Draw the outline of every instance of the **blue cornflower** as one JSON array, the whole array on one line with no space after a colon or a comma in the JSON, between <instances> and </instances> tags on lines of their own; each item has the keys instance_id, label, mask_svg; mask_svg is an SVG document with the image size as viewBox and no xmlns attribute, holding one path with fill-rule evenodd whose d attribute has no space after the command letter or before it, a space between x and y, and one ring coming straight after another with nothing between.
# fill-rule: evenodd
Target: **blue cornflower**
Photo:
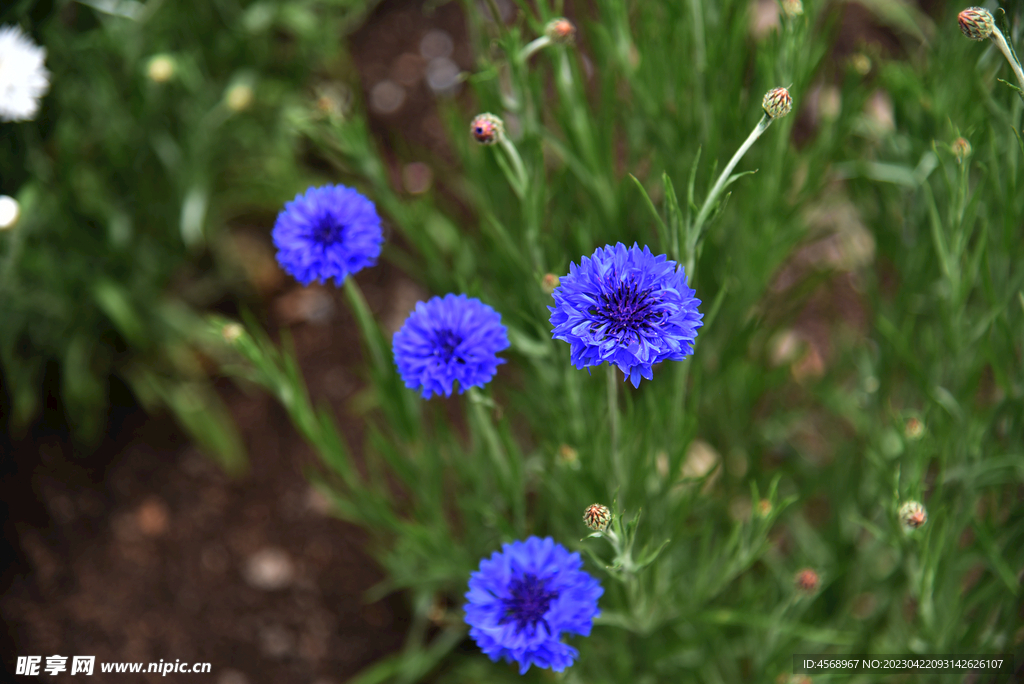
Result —
<instances>
[{"instance_id":1,"label":"blue cornflower","mask_svg":"<svg viewBox=\"0 0 1024 684\"><path fill-rule=\"evenodd\" d=\"M469 634L492 661L502 659L519 662L520 674L525 674L532 664L559 672L572 665L579 653L561 640L563 633L589 636L594 618L599 615L597 601L604 591L599 582L581 569L583 564L578 553L572 553L551 539L532 536L526 540L503 545L502 550L481 561L479 571L472 573L469 582L465 620L471 628Z\"/></svg>"},{"instance_id":2,"label":"blue cornflower","mask_svg":"<svg viewBox=\"0 0 1024 684\"><path fill-rule=\"evenodd\" d=\"M300 283L308 285L315 280L322 283L333 277L339 287L347 276L376 263L383 241L380 219L373 203L354 189L339 185L328 185L323 187L311 188L288 203L278 216L272 234L279 264Z\"/></svg>"},{"instance_id":3,"label":"blue cornflower","mask_svg":"<svg viewBox=\"0 0 1024 684\"><path fill-rule=\"evenodd\" d=\"M582 257L580 267L571 262L569 275L562 277L554 293L555 307L549 306L553 338L567 341L571 346L571 360L576 368L598 366L605 362L616 365L637 388L642 378L653 379L652 365L667 360L680 360L692 353L694 341L703 316L697 309L701 301L694 298L695 291L687 286L684 269L664 255L654 256L646 246L641 250L636 243L630 249L620 243L597 249L590 258Z\"/></svg>"},{"instance_id":4,"label":"blue cornflower","mask_svg":"<svg viewBox=\"0 0 1024 684\"><path fill-rule=\"evenodd\" d=\"M509 347L506 329L501 323L501 314L479 300L462 295L447 294L444 298L434 297L426 302L418 302L400 330L393 336L393 353L398 370L407 388L420 389L423 398L430 398L432 394L451 396L454 381L458 381L460 395L469 387L481 387L494 377L498 365L506 362L495 354Z\"/></svg>"}]
</instances>

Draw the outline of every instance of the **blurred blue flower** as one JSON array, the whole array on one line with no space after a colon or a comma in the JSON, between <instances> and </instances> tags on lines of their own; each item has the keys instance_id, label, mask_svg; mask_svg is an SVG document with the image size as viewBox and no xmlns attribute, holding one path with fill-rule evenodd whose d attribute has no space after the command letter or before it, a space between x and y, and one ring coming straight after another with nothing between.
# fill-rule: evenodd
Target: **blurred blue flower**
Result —
<instances>
[{"instance_id":1,"label":"blurred blue flower","mask_svg":"<svg viewBox=\"0 0 1024 684\"><path fill-rule=\"evenodd\" d=\"M278 250L277 259L283 269L305 286L315 280L322 283L333 277L339 287L346 277L376 263L383 241L380 219L373 203L354 189L339 185L328 185L323 187L311 188L288 203L278 216L272 234L274 243Z\"/></svg>"},{"instance_id":2,"label":"blurred blue flower","mask_svg":"<svg viewBox=\"0 0 1024 684\"><path fill-rule=\"evenodd\" d=\"M458 381L460 394L470 387L482 386L492 379L499 364L506 362L495 355L509 346L506 329L501 323L501 314L479 300L461 295L448 294L444 298L434 297L426 302L419 302L393 339L393 351L398 370L408 388L421 390L422 398L430 398L432 394L451 396L454 381Z\"/></svg>"},{"instance_id":3,"label":"blurred blue flower","mask_svg":"<svg viewBox=\"0 0 1024 684\"><path fill-rule=\"evenodd\" d=\"M635 244L631 249L619 244L598 248L590 258L582 257L580 266L570 263L570 273L562 278L554 292L555 306L549 306L553 338L567 341L571 346L571 360L576 368L598 366L605 362L616 365L637 388L642 378L653 379L652 365L667 360L680 360L692 353L694 341L703 316L697 309L701 301L694 298L695 291L687 286L684 269L664 255L654 256L646 246L642 250Z\"/></svg>"},{"instance_id":4,"label":"blurred blue flower","mask_svg":"<svg viewBox=\"0 0 1024 684\"><path fill-rule=\"evenodd\" d=\"M532 664L559 672L572 665L579 654L576 649L562 642L562 633L589 636L594 618L600 614L597 601L604 591L599 582L581 569L582 561L578 553L572 553L549 538L530 537L526 540L503 545L502 550L481 561L479 570L470 576L465 621L471 628L469 634L492 661L502 659L519 662L520 674L525 674Z\"/></svg>"}]
</instances>

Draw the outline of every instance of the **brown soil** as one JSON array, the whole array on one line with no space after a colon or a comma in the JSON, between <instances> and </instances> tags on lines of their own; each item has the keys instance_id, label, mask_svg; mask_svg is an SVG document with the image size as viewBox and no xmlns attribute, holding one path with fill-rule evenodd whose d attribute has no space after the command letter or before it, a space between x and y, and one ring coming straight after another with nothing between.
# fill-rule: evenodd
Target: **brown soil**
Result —
<instances>
[{"instance_id":1,"label":"brown soil","mask_svg":"<svg viewBox=\"0 0 1024 684\"><path fill-rule=\"evenodd\" d=\"M401 647L409 612L400 594L369 605L361 597L383 577L380 568L364 553L365 533L331 516L302 473L317 462L277 404L260 391L248 396L226 381L219 387L243 435L251 462L248 474L232 479L196 450L168 416L147 417L128 389L114 379L109 393L112 407L105 440L98 449L80 454L71 442L59 398L59 370L52 368L44 388L47 411L27 436L12 440L5 429L1 437L5 537L13 551L0 579L4 680L32 681L36 678L13 676L17 656L67 655L68 671L38 681L70 682L70 656L96 656L96 682L200 681L232 684L344 682L377 659ZM363 383L359 343L347 303L333 287L302 289L277 270L269 247L269 224L235 234L255 291L260 291L268 329L289 328L312 396L333 406L342 432L357 455L362 438L360 420L346 405ZM450 59L464 69L470 66L461 9L453 2L428 12L417 2L387 0L350 39L366 103L374 86L384 79L404 85L404 104L389 114L371 110L371 127L388 154L397 131L413 147L441 152L443 132L426 76L422 40L432 29L442 29L453 39ZM371 309L392 330L423 293L384 264L357 276ZM99 662L155 662L162 661L211 662L211 675L100 674ZM8 414L8 398L0 391L0 418ZM402 167L392 164L397 187L401 187Z\"/></svg>"},{"instance_id":2,"label":"brown soil","mask_svg":"<svg viewBox=\"0 0 1024 684\"><path fill-rule=\"evenodd\" d=\"M167 417L146 417L125 388L113 386L109 438L90 456L74 453L56 399L59 383L48 382L50 411L27 438L5 445L4 501L9 507L5 530L19 560L5 572L0 611L8 628L5 667L13 674L16 656L94 655L99 662L211 662L213 674L197 676L221 684L273 682L344 682L362 668L401 646L409 613L399 595L368 605L361 596L383 577L380 570L363 551L366 538L361 531L330 516L325 502L312 491L302 471L316 462L277 404L259 391L249 396L224 383L222 392L244 436L251 463L248 475L232 479L195 449ZM327 288L308 291L292 288L272 301L271 329L290 319L295 346L314 395L331 401L350 444L357 447L362 439L359 421L344 406L361 384L359 346L350 315L339 293ZM387 307L404 281L385 265L360 277L372 308L385 319L396 315ZM195 674L166 676L118 674L115 681L198 681ZM66 673L44 681L79 681Z\"/></svg>"}]
</instances>

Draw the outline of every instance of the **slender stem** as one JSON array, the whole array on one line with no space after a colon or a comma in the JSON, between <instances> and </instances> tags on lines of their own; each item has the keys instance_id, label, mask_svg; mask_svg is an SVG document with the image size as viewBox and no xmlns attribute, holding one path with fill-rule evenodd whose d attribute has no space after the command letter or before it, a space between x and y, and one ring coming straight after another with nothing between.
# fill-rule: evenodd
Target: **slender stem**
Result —
<instances>
[{"instance_id":1,"label":"slender stem","mask_svg":"<svg viewBox=\"0 0 1024 684\"><path fill-rule=\"evenodd\" d=\"M1014 54L1001 31L996 27L991 37L1007 59L1018 81L1020 88L1024 91L1024 70ZM1022 99L1024 99L1024 93L1021 93Z\"/></svg>"},{"instance_id":2,"label":"slender stem","mask_svg":"<svg viewBox=\"0 0 1024 684\"><path fill-rule=\"evenodd\" d=\"M528 184L528 178L524 164L514 144L506 135L502 134L499 140L501 146L511 161L514 173L521 189L525 195Z\"/></svg>"},{"instance_id":3,"label":"slender stem","mask_svg":"<svg viewBox=\"0 0 1024 684\"><path fill-rule=\"evenodd\" d=\"M766 114L757 125L729 162L708 195L695 221L694 228L694 234L699 235L701 228L711 211L718 196L725 186L731 173L743 156L774 120Z\"/></svg>"},{"instance_id":4,"label":"slender stem","mask_svg":"<svg viewBox=\"0 0 1024 684\"><path fill-rule=\"evenodd\" d=\"M490 456L498 473L499 482L509 487L509 503L515 508L518 497L516 491L517 478L513 478L513 474L508 455L502 446L497 432L485 407L487 400L483 394L475 387L471 387L467 392L471 414L471 420L476 426L486 445L486 450Z\"/></svg>"},{"instance_id":5,"label":"slender stem","mask_svg":"<svg viewBox=\"0 0 1024 684\"><path fill-rule=\"evenodd\" d=\"M356 319L363 335L374 365L379 372L388 366L384 350L381 344L380 332L360 288L353 277L349 276L345 279L343 287L350 304L353 308Z\"/></svg>"},{"instance_id":6,"label":"slender stem","mask_svg":"<svg viewBox=\"0 0 1024 684\"><path fill-rule=\"evenodd\" d=\"M520 53L519 57L522 62L526 62L534 54L550 44L552 43L549 37L545 35L537 38L525 46Z\"/></svg>"},{"instance_id":7,"label":"slender stem","mask_svg":"<svg viewBox=\"0 0 1024 684\"><path fill-rule=\"evenodd\" d=\"M730 175L742 157L773 121L772 117L765 114L754 129L729 162L710 191L693 224L687 231L685 274L688 282L693 282L693 275L696 257L696 249L702 233L704 223L707 219L716 203L717 199L728 183Z\"/></svg>"},{"instance_id":8,"label":"slender stem","mask_svg":"<svg viewBox=\"0 0 1024 684\"><path fill-rule=\"evenodd\" d=\"M619 422L618 391L618 383L615 366L610 364L607 368L607 396L611 437L610 442L611 454L616 487L623 491L627 490L625 469L619 447Z\"/></svg>"}]
</instances>

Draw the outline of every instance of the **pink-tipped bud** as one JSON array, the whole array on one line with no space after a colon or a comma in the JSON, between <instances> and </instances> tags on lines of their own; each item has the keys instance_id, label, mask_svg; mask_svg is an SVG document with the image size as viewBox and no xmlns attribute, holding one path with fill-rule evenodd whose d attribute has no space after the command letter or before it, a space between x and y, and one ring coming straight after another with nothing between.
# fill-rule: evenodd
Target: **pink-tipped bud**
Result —
<instances>
[{"instance_id":1,"label":"pink-tipped bud","mask_svg":"<svg viewBox=\"0 0 1024 684\"><path fill-rule=\"evenodd\" d=\"M552 43L558 44L569 45L574 44L576 35L576 28L573 23L564 17L560 17L553 20L548 23L545 28L545 35L549 38Z\"/></svg>"},{"instance_id":2,"label":"pink-tipped bud","mask_svg":"<svg viewBox=\"0 0 1024 684\"><path fill-rule=\"evenodd\" d=\"M899 508L899 519L904 528L908 530L914 530L919 528L927 522L927 514L926 510L922 504L916 501L908 501Z\"/></svg>"},{"instance_id":3,"label":"pink-tipped bud","mask_svg":"<svg viewBox=\"0 0 1024 684\"><path fill-rule=\"evenodd\" d=\"M959 25L963 34L970 39L979 41L987 39L992 36L995 29L995 25L993 16L987 9L976 7L972 7L964 10L959 13L958 18Z\"/></svg>"},{"instance_id":4,"label":"pink-tipped bud","mask_svg":"<svg viewBox=\"0 0 1024 684\"><path fill-rule=\"evenodd\" d=\"M958 163L962 163L964 159L970 156L972 152L972 148L969 142L962 137L958 137L951 145L952 150L957 159Z\"/></svg>"},{"instance_id":5,"label":"pink-tipped bud","mask_svg":"<svg viewBox=\"0 0 1024 684\"><path fill-rule=\"evenodd\" d=\"M470 131L475 140L480 144L489 145L497 144L504 134L504 125L502 120L496 116L488 113L484 113L476 116L471 122Z\"/></svg>"},{"instance_id":6,"label":"pink-tipped bud","mask_svg":"<svg viewBox=\"0 0 1024 684\"><path fill-rule=\"evenodd\" d=\"M809 593L813 593L818 589L820 582L819 575L812 569L806 568L799 571L795 578L795 585L800 590Z\"/></svg>"},{"instance_id":7,"label":"pink-tipped bud","mask_svg":"<svg viewBox=\"0 0 1024 684\"><path fill-rule=\"evenodd\" d=\"M771 90L764 96L762 105L765 112L770 118L775 119L786 116L791 111L793 102L791 95L786 88L779 87Z\"/></svg>"},{"instance_id":8,"label":"pink-tipped bud","mask_svg":"<svg viewBox=\"0 0 1024 684\"><path fill-rule=\"evenodd\" d=\"M552 273L546 273L542 279L542 287L546 294L553 294L554 290L560 285L560 278Z\"/></svg>"},{"instance_id":9,"label":"pink-tipped bud","mask_svg":"<svg viewBox=\"0 0 1024 684\"><path fill-rule=\"evenodd\" d=\"M596 503L587 507L583 515L583 520L588 528L595 531L604 531L608 526L611 520L611 512L606 506Z\"/></svg>"},{"instance_id":10,"label":"pink-tipped bud","mask_svg":"<svg viewBox=\"0 0 1024 684\"><path fill-rule=\"evenodd\" d=\"M558 460L560 464L573 470L578 470L580 467L579 455L577 450L571 446L563 443L559 448L558 453Z\"/></svg>"},{"instance_id":11,"label":"pink-tipped bud","mask_svg":"<svg viewBox=\"0 0 1024 684\"><path fill-rule=\"evenodd\" d=\"M922 421L915 417L911 417L906 421L904 430L906 438L913 441L921 438L924 433L924 425Z\"/></svg>"}]
</instances>

